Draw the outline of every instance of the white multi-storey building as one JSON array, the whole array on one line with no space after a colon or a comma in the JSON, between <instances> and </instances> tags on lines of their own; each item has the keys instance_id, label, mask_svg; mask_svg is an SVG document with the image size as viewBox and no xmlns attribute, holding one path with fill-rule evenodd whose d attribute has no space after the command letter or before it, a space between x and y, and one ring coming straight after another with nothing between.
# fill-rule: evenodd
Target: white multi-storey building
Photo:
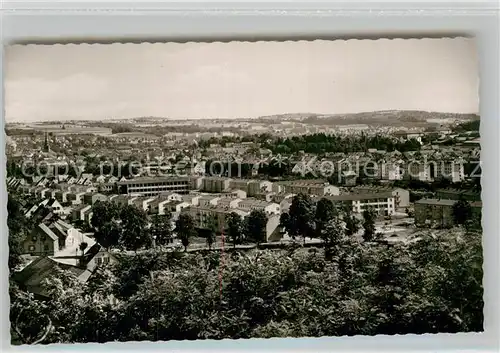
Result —
<instances>
[{"instance_id":1,"label":"white multi-storey building","mask_svg":"<svg viewBox=\"0 0 500 353\"><path fill-rule=\"evenodd\" d=\"M395 198L391 192L382 192L378 193L354 193L331 196L327 196L326 198L331 200L335 203L344 203L350 205L354 213L361 213L367 209L371 208L381 215L390 215L394 214L396 207L395 202Z\"/></svg>"},{"instance_id":2,"label":"white multi-storey building","mask_svg":"<svg viewBox=\"0 0 500 353\"><path fill-rule=\"evenodd\" d=\"M254 199L245 199L238 202L237 208L244 211L249 213L256 210L263 211L267 214L275 214L280 215L280 205L277 203Z\"/></svg>"},{"instance_id":3,"label":"white multi-storey building","mask_svg":"<svg viewBox=\"0 0 500 353\"><path fill-rule=\"evenodd\" d=\"M273 187L274 191L278 193L283 192L297 194L301 193L313 196L326 196L339 195L341 190L337 187L321 181L300 180L298 181L292 181L280 182L278 187Z\"/></svg>"},{"instance_id":4,"label":"white multi-storey building","mask_svg":"<svg viewBox=\"0 0 500 353\"><path fill-rule=\"evenodd\" d=\"M187 177L158 177L156 178L152 177L150 178L139 178L128 180L118 182L118 190L123 194L139 194L143 196L155 196L165 192L173 192L181 194L185 194L189 192L190 186L190 179Z\"/></svg>"}]
</instances>

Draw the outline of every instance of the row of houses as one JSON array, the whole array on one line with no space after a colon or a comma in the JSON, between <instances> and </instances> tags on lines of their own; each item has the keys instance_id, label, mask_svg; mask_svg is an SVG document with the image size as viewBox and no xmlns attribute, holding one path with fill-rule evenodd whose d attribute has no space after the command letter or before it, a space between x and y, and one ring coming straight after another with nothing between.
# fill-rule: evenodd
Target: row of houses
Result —
<instances>
[{"instance_id":1,"label":"row of houses","mask_svg":"<svg viewBox=\"0 0 500 353\"><path fill-rule=\"evenodd\" d=\"M319 159L316 156L296 163L292 169L292 173L299 175L306 175L309 173L315 175L325 175L329 176L337 173L344 178L344 184L356 185L356 177L363 175L375 179L393 181L409 178L430 182L442 178L448 179L453 182L458 182L462 181L466 178L465 169L465 160L461 158L422 161L418 159L405 160L401 159L388 160L382 159L375 160L367 157L342 159L334 163L330 160L326 159Z\"/></svg>"},{"instance_id":2,"label":"row of houses","mask_svg":"<svg viewBox=\"0 0 500 353\"><path fill-rule=\"evenodd\" d=\"M192 206L182 211L190 214L194 222L196 228L201 229L207 229L213 220L215 220L217 227L221 233L226 229L228 216L232 213L235 213L243 219L251 213L247 209L246 211L242 208L235 208L220 206ZM279 226L280 222L280 217L278 213L271 212L267 211L267 222L265 227L266 237L266 242L277 240L281 238ZM267 205L255 203L251 205L246 205L250 208L267 209L274 209L279 207L279 205Z\"/></svg>"},{"instance_id":3,"label":"row of houses","mask_svg":"<svg viewBox=\"0 0 500 353\"><path fill-rule=\"evenodd\" d=\"M39 223L34 229L32 233L26 236L26 238L22 243L23 253L33 256L52 256L77 255L79 245L84 241L89 249L95 242L89 234L85 234L70 224L60 219L58 219L47 224L43 222Z\"/></svg>"},{"instance_id":4,"label":"row of houses","mask_svg":"<svg viewBox=\"0 0 500 353\"><path fill-rule=\"evenodd\" d=\"M56 189L41 187L22 186L20 190L43 199L48 198L57 202L51 201L59 214L72 215L73 220L90 221L92 205L98 201L108 201L133 204L147 212L155 214L178 213L184 208L192 206L200 206L204 199L216 200L230 208L240 209L246 213L265 205L266 211L274 207L273 205L281 205L272 212L278 214L290 204L293 196L300 193L306 194L314 197L328 197L335 201L352 202L353 212L360 212L371 204L379 204L385 214L393 214L397 208L404 208L409 206L409 191L399 188L359 187L343 190L336 186L328 184L321 180L301 180L273 182L265 180L247 179L234 179L222 177L162 177L158 178L138 178L120 182L118 189L122 194L103 194L98 192L94 186L88 186L61 184L55 184ZM369 201L374 199L384 199L384 201ZM202 193L209 193L214 195L207 196Z\"/></svg>"},{"instance_id":5,"label":"row of houses","mask_svg":"<svg viewBox=\"0 0 500 353\"><path fill-rule=\"evenodd\" d=\"M211 177L205 176L192 176L190 177L142 177L118 182L118 190L120 194L151 196L166 192L173 192L183 194L187 194L191 190L197 190L202 192L215 193L221 193L228 192L232 190L240 190L245 192L248 196L253 197L263 194L270 193L303 193L316 196L322 196L339 194L339 188L323 181L309 180L287 181L278 182L274 183L266 180L252 179L237 179L215 176Z\"/></svg>"},{"instance_id":6,"label":"row of houses","mask_svg":"<svg viewBox=\"0 0 500 353\"><path fill-rule=\"evenodd\" d=\"M338 207L347 206L355 213L359 214L368 209L369 208L375 210L379 216L390 216L394 214L397 209L395 196L391 192L362 193L352 193L323 197L331 201ZM319 197L313 199L319 201Z\"/></svg>"},{"instance_id":7,"label":"row of houses","mask_svg":"<svg viewBox=\"0 0 500 353\"><path fill-rule=\"evenodd\" d=\"M61 270L69 271L80 281L84 283L89 280L95 270L99 266L117 262L116 257L104 249L93 239L92 234L82 232L70 224L59 219L48 224L40 223L26 237L22 243L23 256L28 256L33 259L21 270L14 272L13 279L24 289L42 298L47 297L49 294L43 284L46 278L50 278Z\"/></svg>"}]
</instances>

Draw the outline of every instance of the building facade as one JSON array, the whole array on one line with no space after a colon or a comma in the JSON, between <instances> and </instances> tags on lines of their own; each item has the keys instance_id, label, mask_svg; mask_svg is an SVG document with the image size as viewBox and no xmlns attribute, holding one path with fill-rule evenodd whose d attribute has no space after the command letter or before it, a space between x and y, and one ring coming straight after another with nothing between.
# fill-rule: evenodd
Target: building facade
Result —
<instances>
[{"instance_id":1,"label":"building facade","mask_svg":"<svg viewBox=\"0 0 500 353\"><path fill-rule=\"evenodd\" d=\"M419 227L427 226L434 227L445 228L452 227L454 224L453 207L457 200L441 199L422 199L415 202L414 208L415 210L415 225ZM473 213L477 215L481 213L482 207L482 202L478 201L470 202Z\"/></svg>"},{"instance_id":2,"label":"building facade","mask_svg":"<svg viewBox=\"0 0 500 353\"><path fill-rule=\"evenodd\" d=\"M232 179L220 177L203 177L202 181L201 190L205 192L216 193L221 193L224 191L229 189Z\"/></svg>"},{"instance_id":3,"label":"building facade","mask_svg":"<svg viewBox=\"0 0 500 353\"><path fill-rule=\"evenodd\" d=\"M55 233L47 226L45 224L41 223L29 234L23 242L22 247L25 254L29 254L33 256L50 256L54 254L59 248L59 239Z\"/></svg>"},{"instance_id":4,"label":"building facade","mask_svg":"<svg viewBox=\"0 0 500 353\"><path fill-rule=\"evenodd\" d=\"M190 179L187 177L159 177L157 178L140 178L123 181L118 182L118 189L121 194L148 196L155 196L165 192L174 192L180 194L187 194L190 189Z\"/></svg>"},{"instance_id":5,"label":"building facade","mask_svg":"<svg viewBox=\"0 0 500 353\"><path fill-rule=\"evenodd\" d=\"M373 209L378 214L382 216L389 216L394 214L396 208L395 203L395 199L391 192L380 192L376 193L352 193L325 197L331 200L338 206L343 204L352 207L352 213L361 213L368 209Z\"/></svg>"}]
</instances>

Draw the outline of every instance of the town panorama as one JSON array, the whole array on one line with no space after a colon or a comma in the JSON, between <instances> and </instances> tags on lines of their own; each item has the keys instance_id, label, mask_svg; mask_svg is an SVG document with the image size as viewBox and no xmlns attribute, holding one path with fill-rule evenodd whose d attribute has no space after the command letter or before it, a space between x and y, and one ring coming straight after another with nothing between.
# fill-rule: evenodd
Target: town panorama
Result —
<instances>
[{"instance_id":1,"label":"town panorama","mask_svg":"<svg viewBox=\"0 0 500 353\"><path fill-rule=\"evenodd\" d=\"M76 121L7 124L7 167L9 199L10 257L13 283L25 294L12 303L12 314L23 310L34 316L12 318L14 343L55 342L238 337L313 336L356 333L453 332L482 328L482 289L467 282L482 273L480 268L458 269L481 255L481 192L479 154L479 117L475 115L447 114L415 111L384 111L349 115L288 114L245 120L238 119L177 121L150 117L102 122ZM328 281L335 281L331 289L343 302L329 304L329 296L317 298L306 292L326 287ZM301 311L316 310L315 320L298 327L290 315L310 315ZM211 322L202 309L217 314L233 310L226 322ZM328 306L339 309L335 323L320 323ZM171 317L147 307L159 299ZM78 322L56 334L56 325L68 325L78 311ZM407 305L416 305L411 317L401 316ZM75 296L89 296L94 299L78 305ZM155 299L162 290L172 294L172 298ZM322 271L332 271L333 278L317 278ZM472 306L457 312L462 300ZM62 272L69 278L61 282L54 282ZM305 300L303 308L286 307ZM151 320L162 320L159 332ZM352 295L359 304L345 302ZM443 285L444 277L453 281ZM373 294L362 293L372 287ZM199 306L189 309L187 303Z\"/></svg>"}]
</instances>

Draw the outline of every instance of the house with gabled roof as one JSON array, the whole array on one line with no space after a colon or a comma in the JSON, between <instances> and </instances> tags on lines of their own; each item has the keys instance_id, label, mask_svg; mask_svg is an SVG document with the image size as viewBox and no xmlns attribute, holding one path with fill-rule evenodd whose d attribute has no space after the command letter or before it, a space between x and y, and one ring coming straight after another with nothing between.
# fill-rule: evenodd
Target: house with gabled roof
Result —
<instances>
[{"instance_id":1,"label":"house with gabled roof","mask_svg":"<svg viewBox=\"0 0 500 353\"><path fill-rule=\"evenodd\" d=\"M148 212L150 209L150 205L155 199L155 197L148 197L144 196L146 197L138 197L133 200L133 204L140 209L146 212Z\"/></svg>"},{"instance_id":2,"label":"house with gabled roof","mask_svg":"<svg viewBox=\"0 0 500 353\"><path fill-rule=\"evenodd\" d=\"M114 195L108 199L112 202L123 206L129 205L133 205L134 204L134 200L138 198L137 196L121 195L117 195L116 198Z\"/></svg>"},{"instance_id":3,"label":"house with gabled roof","mask_svg":"<svg viewBox=\"0 0 500 353\"><path fill-rule=\"evenodd\" d=\"M38 210L40 208L45 206L49 201L49 199L46 199L32 206L25 212L24 216L28 219L32 217Z\"/></svg>"},{"instance_id":4,"label":"house with gabled roof","mask_svg":"<svg viewBox=\"0 0 500 353\"><path fill-rule=\"evenodd\" d=\"M35 194L35 196L43 199L44 197L45 199L45 192L50 190L49 188L43 187L37 187L34 194Z\"/></svg>"},{"instance_id":5,"label":"house with gabled roof","mask_svg":"<svg viewBox=\"0 0 500 353\"><path fill-rule=\"evenodd\" d=\"M179 201L172 201L165 203L163 207L165 214L179 214L182 210L191 206L191 204L187 202Z\"/></svg>"},{"instance_id":6,"label":"house with gabled roof","mask_svg":"<svg viewBox=\"0 0 500 353\"><path fill-rule=\"evenodd\" d=\"M67 196L69 192L64 190L57 190L55 194L55 199L62 203L64 203L68 202Z\"/></svg>"},{"instance_id":7,"label":"house with gabled roof","mask_svg":"<svg viewBox=\"0 0 500 353\"><path fill-rule=\"evenodd\" d=\"M68 191L67 198L68 202L70 202L74 205L78 205L82 204L84 195L85 195L85 192L74 191L70 191L69 193Z\"/></svg>"},{"instance_id":8,"label":"house with gabled roof","mask_svg":"<svg viewBox=\"0 0 500 353\"><path fill-rule=\"evenodd\" d=\"M98 201L102 202L106 202L108 199L109 198L105 195L98 193L85 193L83 197L83 203L87 205L92 205L96 203Z\"/></svg>"},{"instance_id":9,"label":"house with gabled roof","mask_svg":"<svg viewBox=\"0 0 500 353\"><path fill-rule=\"evenodd\" d=\"M107 179L108 178L104 175L100 175L96 177L96 182L99 183L105 183Z\"/></svg>"},{"instance_id":10,"label":"house with gabled roof","mask_svg":"<svg viewBox=\"0 0 500 353\"><path fill-rule=\"evenodd\" d=\"M216 206L219 199L220 198L212 195L203 195L198 199L198 203L200 207L205 207Z\"/></svg>"},{"instance_id":11,"label":"house with gabled roof","mask_svg":"<svg viewBox=\"0 0 500 353\"><path fill-rule=\"evenodd\" d=\"M41 191L40 190L40 195L42 199L49 198L50 198L52 190L50 188L46 188Z\"/></svg>"},{"instance_id":12,"label":"house with gabled roof","mask_svg":"<svg viewBox=\"0 0 500 353\"><path fill-rule=\"evenodd\" d=\"M108 183L114 184L117 183L120 179L114 176L110 176L107 180L107 184Z\"/></svg>"},{"instance_id":13,"label":"house with gabled roof","mask_svg":"<svg viewBox=\"0 0 500 353\"><path fill-rule=\"evenodd\" d=\"M82 283L86 283L92 276L97 267L118 261L115 256L104 250L99 244L94 242L93 244L89 244L83 252L81 250L65 254L60 254L56 256L41 256L33 261L20 271L14 273L12 277L19 285L23 289L33 294L40 299L51 297L44 284L45 280L56 277L63 271L68 271L78 279ZM109 298L111 303L115 302L112 297Z\"/></svg>"},{"instance_id":14,"label":"house with gabled roof","mask_svg":"<svg viewBox=\"0 0 500 353\"><path fill-rule=\"evenodd\" d=\"M59 215L63 214L64 212L64 210L62 206L58 201L57 199L53 198L52 198L46 203L45 207L50 208L53 213Z\"/></svg>"},{"instance_id":15,"label":"house with gabled roof","mask_svg":"<svg viewBox=\"0 0 500 353\"><path fill-rule=\"evenodd\" d=\"M115 184L111 183L102 183L98 184L98 191L102 193L109 193L113 192L114 188L115 188Z\"/></svg>"},{"instance_id":16,"label":"house with gabled roof","mask_svg":"<svg viewBox=\"0 0 500 353\"><path fill-rule=\"evenodd\" d=\"M74 222L79 221L90 222L92 205L88 205L82 204L73 209L72 214L72 219Z\"/></svg>"},{"instance_id":17,"label":"house with gabled roof","mask_svg":"<svg viewBox=\"0 0 500 353\"><path fill-rule=\"evenodd\" d=\"M201 161L197 163L195 163L197 164L193 167L192 172L193 175L197 175L201 176L205 174L206 170L206 163L205 161Z\"/></svg>"},{"instance_id":18,"label":"house with gabled roof","mask_svg":"<svg viewBox=\"0 0 500 353\"><path fill-rule=\"evenodd\" d=\"M160 213L160 210L164 212L163 205L164 204L170 202L167 198L163 197L157 197L152 200L152 201L148 203L148 208L147 212L150 214L163 214L165 213Z\"/></svg>"},{"instance_id":19,"label":"house with gabled roof","mask_svg":"<svg viewBox=\"0 0 500 353\"><path fill-rule=\"evenodd\" d=\"M40 223L26 238L22 243L23 252L26 254L29 254L33 256L46 256L53 255L59 248L59 238L46 224Z\"/></svg>"},{"instance_id":20,"label":"house with gabled roof","mask_svg":"<svg viewBox=\"0 0 500 353\"><path fill-rule=\"evenodd\" d=\"M199 204L199 200L201 196L202 195L197 194L189 193L191 194L183 195L182 196L182 201L190 203L190 204L195 206Z\"/></svg>"}]
</instances>

